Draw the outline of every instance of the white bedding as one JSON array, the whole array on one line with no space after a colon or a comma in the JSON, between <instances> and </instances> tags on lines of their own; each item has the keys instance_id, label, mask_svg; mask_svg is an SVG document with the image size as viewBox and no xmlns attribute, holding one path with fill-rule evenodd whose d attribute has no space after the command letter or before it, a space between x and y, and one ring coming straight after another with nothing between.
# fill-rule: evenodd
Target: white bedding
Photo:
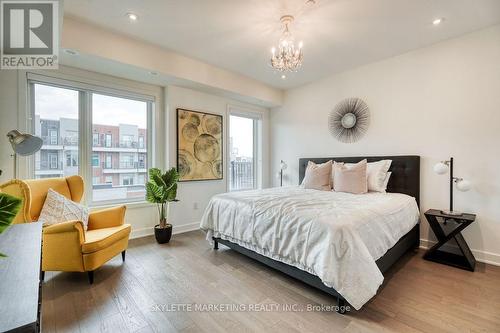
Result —
<instances>
[{"instance_id":1,"label":"white bedding","mask_svg":"<svg viewBox=\"0 0 500 333\"><path fill-rule=\"evenodd\" d=\"M212 243L212 236L231 241L265 256L299 268L318 276L326 286L334 288L357 310L376 294L377 290L383 281L383 276L375 262L418 222L419 212L415 199L404 194L388 193L369 193L359 195L344 193L303 189L299 187L277 188L219 194L212 198L204 214L200 227L207 232L207 239Z\"/></svg>"}]
</instances>

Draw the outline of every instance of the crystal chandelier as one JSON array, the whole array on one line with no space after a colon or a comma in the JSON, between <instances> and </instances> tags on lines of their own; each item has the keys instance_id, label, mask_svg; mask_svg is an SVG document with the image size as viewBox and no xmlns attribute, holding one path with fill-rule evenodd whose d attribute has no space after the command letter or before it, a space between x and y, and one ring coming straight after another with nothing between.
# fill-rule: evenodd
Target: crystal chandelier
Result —
<instances>
[{"instance_id":1,"label":"crystal chandelier","mask_svg":"<svg viewBox=\"0 0 500 333\"><path fill-rule=\"evenodd\" d=\"M279 42L278 48L273 47L271 50L272 54L271 61L271 66L275 69L282 72L287 71L296 72L302 64L303 56L302 49L303 43L300 41L296 48L294 39L289 29L289 25L293 22L294 18L292 15L284 15L280 20L283 25L283 32Z\"/></svg>"}]
</instances>

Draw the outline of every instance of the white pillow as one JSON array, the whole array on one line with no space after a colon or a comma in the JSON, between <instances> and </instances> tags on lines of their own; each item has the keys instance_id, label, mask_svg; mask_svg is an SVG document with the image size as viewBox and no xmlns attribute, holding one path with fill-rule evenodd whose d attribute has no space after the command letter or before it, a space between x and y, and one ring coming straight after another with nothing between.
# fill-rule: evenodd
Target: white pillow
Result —
<instances>
[{"instance_id":1,"label":"white pillow","mask_svg":"<svg viewBox=\"0 0 500 333\"><path fill-rule=\"evenodd\" d=\"M383 184L384 190L383 192L386 192L387 187L390 177L392 173L393 172L387 172L386 177L384 181L384 186Z\"/></svg>"},{"instance_id":2,"label":"white pillow","mask_svg":"<svg viewBox=\"0 0 500 333\"><path fill-rule=\"evenodd\" d=\"M385 192L386 186L384 186L384 182L386 179L387 174L393 160L381 160L376 162L371 162L367 164L368 191L379 192ZM346 166L352 166L356 164L351 163L347 163Z\"/></svg>"},{"instance_id":3,"label":"white pillow","mask_svg":"<svg viewBox=\"0 0 500 333\"><path fill-rule=\"evenodd\" d=\"M87 230L89 212L86 207L68 199L64 196L53 190L49 189L38 220L46 226L74 220L83 221L84 229Z\"/></svg>"}]
</instances>

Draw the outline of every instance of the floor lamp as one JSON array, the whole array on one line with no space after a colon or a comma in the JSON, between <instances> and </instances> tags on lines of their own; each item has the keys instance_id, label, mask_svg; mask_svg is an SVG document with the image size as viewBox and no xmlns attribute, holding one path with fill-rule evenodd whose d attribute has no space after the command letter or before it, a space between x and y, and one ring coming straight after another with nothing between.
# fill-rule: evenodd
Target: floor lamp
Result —
<instances>
[{"instance_id":1,"label":"floor lamp","mask_svg":"<svg viewBox=\"0 0 500 333\"><path fill-rule=\"evenodd\" d=\"M43 142L42 138L25 133L21 133L17 130L12 130L7 133L7 136L14 152L13 156L14 160L14 179L18 178L17 177L17 155L26 156L32 155L41 149Z\"/></svg>"}]
</instances>

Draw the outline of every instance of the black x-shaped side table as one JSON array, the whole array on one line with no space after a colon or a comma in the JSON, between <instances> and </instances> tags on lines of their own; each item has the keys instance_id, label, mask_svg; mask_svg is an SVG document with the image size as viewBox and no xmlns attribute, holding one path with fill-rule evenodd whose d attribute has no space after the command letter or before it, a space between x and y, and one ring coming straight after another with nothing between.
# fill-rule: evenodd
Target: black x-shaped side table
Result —
<instances>
[{"instance_id":1,"label":"black x-shaped side table","mask_svg":"<svg viewBox=\"0 0 500 333\"><path fill-rule=\"evenodd\" d=\"M476 215L472 214L464 214L457 216L444 214L439 210L431 209L424 213L432 229L439 242L429 249L424 255L424 259L449 265L474 272L476 262L475 258L461 233L465 228L475 221ZM463 255L441 251L439 248L453 238L455 240L462 254Z\"/></svg>"}]
</instances>

